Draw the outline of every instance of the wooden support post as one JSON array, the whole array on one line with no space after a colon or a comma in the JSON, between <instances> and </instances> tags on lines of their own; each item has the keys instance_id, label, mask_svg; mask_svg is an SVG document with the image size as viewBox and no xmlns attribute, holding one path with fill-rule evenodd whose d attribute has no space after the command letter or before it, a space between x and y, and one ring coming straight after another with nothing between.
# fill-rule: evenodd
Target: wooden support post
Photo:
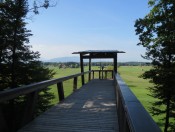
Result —
<instances>
[{"instance_id":1,"label":"wooden support post","mask_svg":"<svg viewBox=\"0 0 175 132\"><path fill-rule=\"evenodd\" d=\"M34 92L33 92L27 95L27 98L26 105L23 117L21 124L21 127L25 125L29 122L34 119L36 105L38 100L38 93L40 92L36 91Z\"/></svg>"},{"instance_id":2,"label":"wooden support post","mask_svg":"<svg viewBox=\"0 0 175 132\"><path fill-rule=\"evenodd\" d=\"M59 82L61 83L57 83L58 94L59 96L59 101L65 100L63 99L65 98L64 95L63 82Z\"/></svg>"},{"instance_id":3,"label":"wooden support post","mask_svg":"<svg viewBox=\"0 0 175 132\"><path fill-rule=\"evenodd\" d=\"M94 70L93 72L93 80L94 78Z\"/></svg>"},{"instance_id":4,"label":"wooden support post","mask_svg":"<svg viewBox=\"0 0 175 132\"><path fill-rule=\"evenodd\" d=\"M117 54L118 53L114 54L114 59L113 57L114 61L114 72L117 73Z\"/></svg>"},{"instance_id":5,"label":"wooden support post","mask_svg":"<svg viewBox=\"0 0 175 132\"><path fill-rule=\"evenodd\" d=\"M105 71L105 79L107 79L107 71Z\"/></svg>"},{"instance_id":6,"label":"wooden support post","mask_svg":"<svg viewBox=\"0 0 175 132\"><path fill-rule=\"evenodd\" d=\"M80 54L80 61L81 69L81 73L84 73L84 69L83 60L83 56L84 55ZM84 74L81 76L82 80L82 85L84 85L85 84L84 79Z\"/></svg>"},{"instance_id":7,"label":"wooden support post","mask_svg":"<svg viewBox=\"0 0 175 132\"><path fill-rule=\"evenodd\" d=\"M101 79L100 72L99 70L99 79Z\"/></svg>"},{"instance_id":8,"label":"wooden support post","mask_svg":"<svg viewBox=\"0 0 175 132\"><path fill-rule=\"evenodd\" d=\"M74 77L73 84L73 91L76 91L77 89L77 77Z\"/></svg>"},{"instance_id":9,"label":"wooden support post","mask_svg":"<svg viewBox=\"0 0 175 132\"><path fill-rule=\"evenodd\" d=\"M91 58L89 58L89 71L91 71L91 62ZM91 72L89 74L89 82L91 79Z\"/></svg>"},{"instance_id":10,"label":"wooden support post","mask_svg":"<svg viewBox=\"0 0 175 132\"><path fill-rule=\"evenodd\" d=\"M7 126L6 121L4 117L4 114L3 114L1 106L0 107L0 132L8 132L9 131Z\"/></svg>"},{"instance_id":11,"label":"wooden support post","mask_svg":"<svg viewBox=\"0 0 175 132\"><path fill-rule=\"evenodd\" d=\"M115 76L114 71L111 72L112 78L113 80L114 78L114 74Z\"/></svg>"}]
</instances>

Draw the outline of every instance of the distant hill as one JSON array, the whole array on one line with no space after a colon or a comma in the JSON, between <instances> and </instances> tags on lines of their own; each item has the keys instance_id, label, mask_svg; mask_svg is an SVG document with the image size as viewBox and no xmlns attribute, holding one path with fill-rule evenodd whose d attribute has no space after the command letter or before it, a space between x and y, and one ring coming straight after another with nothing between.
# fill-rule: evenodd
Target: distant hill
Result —
<instances>
[{"instance_id":1,"label":"distant hill","mask_svg":"<svg viewBox=\"0 0 175 132\"><path fill-rule=\"evenodd\" d=\"M70 57L60 57L47 60L43 59L41 60L44 62L80 62L80 57L76 56L78 57L74 57L72 56ZM104 62L109 62L109 59L95 59L97 60L93 60L93 62L101 62L99 61ZM84 59L84 62L89 62L89 60L88 59Z\"/></svg>"},{"instance_id":2,"label":"distant hill","mask_svg":"<svg viewBox=\"0 0 175 132\"><path fill-rule=\"evenodd\" d=\"M80 58L78 57L57 57L59 58L55 58L48 60L44 60L44 62L80 62Z\"/></svg>"},{"instance_id":3,"label":"distant hill","mask_svg":"<svg viewBox=\"0 0 175 132\"><path fill-rule=\"evenodd\" d=\"M57 63L62 62L60 63L74 62L78 62L79 63L80 62L80 58L78 56L76 57L70 56L72 57L60 57L47 60L43 60L45 59L41 60L44 62ZM150 62L138 62L133 61L129 62L118 62L118 65L125 66L129 66L127 65L132 66L136 66L147 65L151 65ZM100 63L104 62L106 65L107 63L106 62L112 62L104 59L100 60L102 59L93 61L94 62L102 62ZM89 62L89 60L87 59L85 59L84 62Z\"/></svg>"}]
</instances>

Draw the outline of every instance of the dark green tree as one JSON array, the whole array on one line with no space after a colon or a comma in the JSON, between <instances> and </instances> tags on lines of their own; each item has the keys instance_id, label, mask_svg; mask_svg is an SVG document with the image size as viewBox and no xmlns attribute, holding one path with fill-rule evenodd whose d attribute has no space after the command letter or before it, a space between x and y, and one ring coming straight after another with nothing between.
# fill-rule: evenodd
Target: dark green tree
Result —
<instances>
[{"instance_id":1,"label":"dark green tree","mask_svg":"<svg viewBox=\"0 0 175 132\"><path fill-rule=\"evenodd\" d=\"M40 54L37 52L31 51L29 43L29 37L32 35L30 30L26 29L26 20L27 14L32 10L37 14L36 10L41 7L47 8L49 5L48 0L43 1L45 5L39 6L35 3L33 8L29 9L28 0L6 0L2 3L0 3L0 91L15 88L20 86L29 84L49 79L54 75L54 72L43 66L42 62L39 61ZM9 127L12 131L16 130L20 126L21 122L20 122L22 110L25 103L26 97L20 97L5 103L3 106L6 117ZM42 112L48 109L51 105L51 99L53 99L53 94L49 92L49 88L47 88L40 92L38 97L39 99L37 106L37 109L35 115L37 115Z\"/></svg>"},{"instance_id":2,"label":"dark green tree","mask_svg":"<svg viewBox=\"0 0 175 132\"><path fill-rule=\"evenodd\" d=\"M163 119L165 122L164 127L164 131L166 132L171 130L174 131L174 126L170 123L170 118L175 119L175 1L173 0L149 0L149 5L151 8L150 12L142 19L137 19L135 23L136 30L136 34L139 35L139 39L140 41L137 45L141 45L146 48L146 52L144 56L143 57L148 60L151 60L153 67L151 70L145 72L142 76L145 79L150 79L150 82L154 84L154 86L149 88L151 95L155 98L157 98L156 102L153 103L151 109L150 109L152 114L155 115L160 115L165 114L165 118Z\"/></svg>"}]
</instances>

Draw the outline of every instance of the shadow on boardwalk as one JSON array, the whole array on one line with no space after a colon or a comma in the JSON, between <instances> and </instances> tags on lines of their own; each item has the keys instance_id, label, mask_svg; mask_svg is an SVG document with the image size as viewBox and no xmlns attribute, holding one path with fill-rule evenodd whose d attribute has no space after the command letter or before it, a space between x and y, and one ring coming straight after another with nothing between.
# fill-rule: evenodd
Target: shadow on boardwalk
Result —
<instances>
[{"instance_id":1,"label":"shadow on boardwalk","mask_svg":"<svg viewBox=\"0 0 175 132\"><path fill-rule=\"evenodd\" d=\"M20 130L18 131L21 132L60 132L85 132L89 131L94 132L118 132L118 128L117 113L115 101L115 95L113 83L113 80L100 80L96 79L91 81L80 89L75 92L70 96L60 103L41 115L29 124Z\"/></svg>"}]
</instances>

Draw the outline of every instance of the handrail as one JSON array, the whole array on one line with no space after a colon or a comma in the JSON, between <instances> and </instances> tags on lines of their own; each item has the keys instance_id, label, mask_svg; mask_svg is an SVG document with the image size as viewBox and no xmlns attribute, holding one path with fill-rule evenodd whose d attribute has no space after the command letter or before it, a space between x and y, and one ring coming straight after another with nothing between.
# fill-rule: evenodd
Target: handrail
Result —
<instances>
[{"instance_id":1,"label":"handrail","mask_svg":"<svg viewBox=\"0 0 175 132\"><path fill-rule=\"evenodd\" d=\"M113 70L92 70L93 76L93 80L94 78L94 74L95 72L99 72L99 79L104 79L104 76L106 80L107 78L107 72L111 72L111 78L113 78ZM102 74L105 73L105 76Z\"/></svg>"},{"instance_id":2,"label":"handrail","mask_svg":"<svg viewBox=\"0 0 175 132\"><path fill-rule=\"evenodd\" d=\"M104 72L106 71L109 72L113 72L113 70L91 70L95 72L101 71L105 71Z\"/></svg>"},{"instance_id":3,"label":"handrail","mask_svg":"<svg viewBox=\"0 0 175 132\"><path fill-rule=\"evenodd\" d=\"M95 72L112 72L112 70L93 70L85 72L72 75L68 76L55 79L48 80L40 82L35 83L28 85L23 86L16 88L6 90L2 91L0 91L0 102L2 102L18 97L18 96L27 94L31 93L35 91L39 91L51 85L59 83L67 80L72 79L76 77L81 76L88 73Z\"/></svg>"},{"instance_id":4,"label":"handrail","mask_svg":"<svg viewBox=\"0 0 175 132\"><path fill-rule=\"evenodd\" d=\"M22 95L24 95L27 97L26 99L24 111L23 111L21 119L21 126L23 126L29 122L34 118L35 110L37 102L39 92L44 89L54 84L57 84L58 96L60 101L62 101L65 97L64 98L64 93L63 82L70 79L73 79L73 91L76 91L77 87L78 76L81 76L82 80L82 85L84 85L84 75L89 73L89 82L91 79L91 74L93 71L93 78L94 76L94 72L98 71L99 73L99 78L100 76L101 71L103 76L103 72L105 71L106 76L107 78L107 72L111 72L111 70L104 70L104 71L99 70L91 71L93 70L89 71L72 75L55 79L48 80L23 86L16 88L11 89L7 89L3 91L0 91L0 104L7 101L9 101L18 97ZM7 126L7 122L4 117L2 110L2 106L0 105L0 123L1 123L0 127L0 131L8 131L9 127Z\"/></svg>"},{"instance_id":5,"label":"handrail","mask_svg":"<svg viewBox=\"0 0 175 132\"><path fill-rule=\"evenodd\" d=\"M91 74L92 71L88 71L86 72L80 73L68 76L55 79L48 80L36 83L30 84L31 85L22 86L17 88L9 89L2 91L0 91L0 103L14 99L22 95L26 95L27 96L26 105L22 114L22 118L20 124L21 127L28 123L29 122L34 118L36 105L38 97L39 91L40 91L46 88L51 85L56 84L57 84L58 93L59 97L59 99L61 102L64 98L63 81L70 80L68 79L73 79L73 90L74 92L77 88L78 75L79 76L83 76L88 73ZM0 127L0 131L9 131L9 127L11 127L12 126L8 126L2 111L2 108L0 104L0 121L1 125ZM89 79L90 81L90 78Z\"/></svg>"},{"instance_id":6,"label":"handrail","mask_svg":"<svg viewBox=\"0 0 175 132\"><path fill-rule=\"evenodd\" d=\"M136 132L159 132L161 131L157 124L154 121L142 105L136 97L125 83L118 74L115 74L114 78L115 84L116 94L117 108L119 124L119 128L121 132L129 132L127 131Z\"/></svg>"},{"instance_id":7,"label":"handrail","mask_svg":"<svg viewBox=\"0 0 175 132\"><path fill-rule=\"evenodd\" d=\"M12 99L21 95L29 94L30 93L35 91L39 91L51 85L65 81L73 78L76 77L83 75L87 73L91 73L91 71L87 71L87 72L80 73L64 77L59 78L57 79L53 79L40 82L31 84L29 85L18 87L19 88L10 89L3 91L0 92L0 102L2 102Z\"/></svg>"}]
</instances>

